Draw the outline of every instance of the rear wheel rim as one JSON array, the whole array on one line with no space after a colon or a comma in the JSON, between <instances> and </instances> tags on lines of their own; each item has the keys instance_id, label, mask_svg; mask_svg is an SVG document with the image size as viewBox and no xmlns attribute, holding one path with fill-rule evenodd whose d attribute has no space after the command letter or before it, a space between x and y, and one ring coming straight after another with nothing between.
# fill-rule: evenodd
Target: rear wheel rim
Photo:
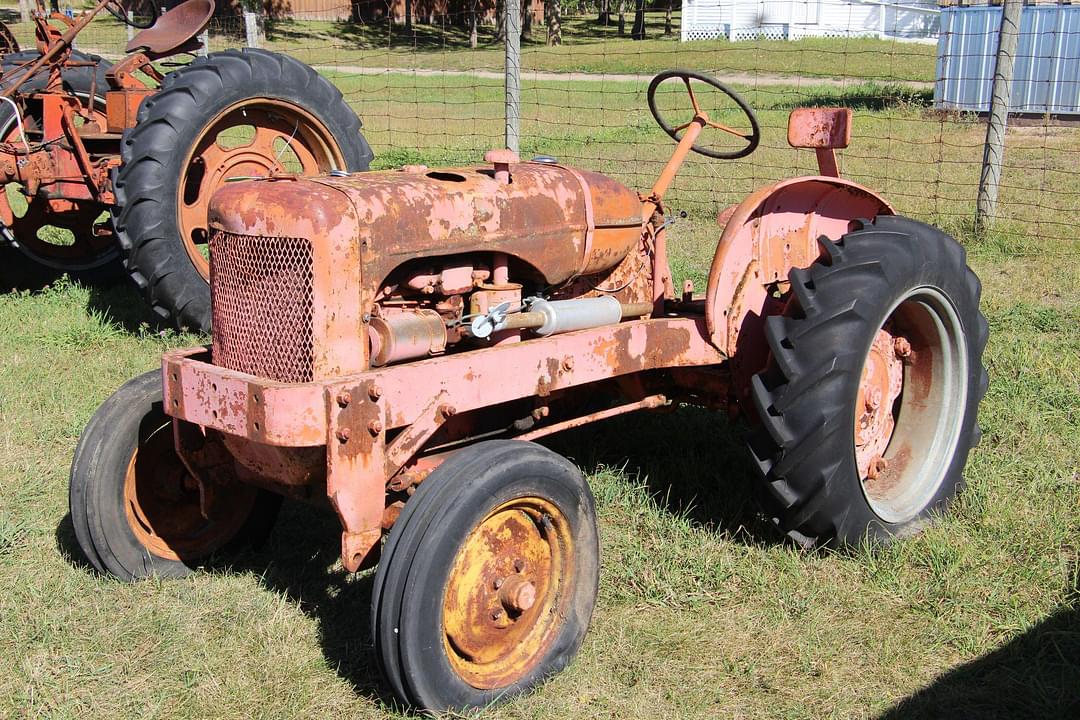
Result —
<instances>
[{"instance_id":1,"label":"rear wheel rim","mask_svg":"<svg viewBox=\"0 0 1080 720\"><path fill-rule=\"evenodd\" d=\"M124 505L129 526L139 543L154 556L173 561L189 561L205 557L220 549L235 537L253 510L257 492L256 488L238 482L212 483L213 499L208 505L209 519L202 517L199 485L189 474L174 450L171 421L151 432L130 457L124 480Z\"/></svg>"},{"instance_id":2,"label":"rear wheel rim","mask_svg":"<svg viewBox=\"0 0 1080 720\"><path fill-rule=\"evenodd\" d=\"M265 177L280 173L307 175L324 173L345 167L344 158L330 130L312 114L297 106L283 101L260 98L241 101L226 108L210 121L196 139L184 163L178 187L177 220L184 246L196 270L205 278L209 279L209 261L205 252L208 240L207 215L212 194L230 178ZM249 139L245 132L249 126L255 129Z\"/></svg>"},{"instance_id":3,"label":"rear wheel rim","mask_svg":"<svg viewBox=\"0 0 1080 720\"><path fill-rule=\"evenodd\" d=\"M949 469L958 446L966 409L968 352L965 335L955 308L941 291L931 286L913 289L896 302L876 334L863 365L856 399L854 435L856 464L866 500L875 514L886 522L899 523L911 520L933 502Z\"/></svg>"},{"instance_id":4,"label":"rear wheel rim","mask_svg":"<svg viewBox=\"0 0 1080 720\"><path fill-rule=\"evenodd\" d=\"M497 506L471 531L457 553L448 580L442 607L444 648L454 671L466 683L480 689L504 688L525 678L541 661L553 640L558 636L573 590L573 542L569 521L556 505L540 497L523 497Z\"/></svg>"},{"instance_id":5,"label":"rear wheel rim","mask_svg":"<svg viewBox=\"0 0 1080 720\"><path fill-rule=\"evenodd\" d=\"M73 201L62 199L49 199L37 194L27 198L20 183L10 183L0 189L5 192L14 212L19 197L26 207L13 217L13 221L6 231L9 240L15 242L23 253L42 265L61 271L76 271L92 269L112 261L116 253L114 236L107 222L99 226L96 221L106 209L102 204L92 201ZM13 121L3 132L3 142L21 148L24 144L17 125ZM105 129L104 99L97 98L91 115L92 121ZM39 231L49 235L49 226L72 234L71 243L59 242L59 236L50 239L39 236ZM40 124L37 119L28 116L25 120L28 130Z\"/></svg>"}]
</instances>

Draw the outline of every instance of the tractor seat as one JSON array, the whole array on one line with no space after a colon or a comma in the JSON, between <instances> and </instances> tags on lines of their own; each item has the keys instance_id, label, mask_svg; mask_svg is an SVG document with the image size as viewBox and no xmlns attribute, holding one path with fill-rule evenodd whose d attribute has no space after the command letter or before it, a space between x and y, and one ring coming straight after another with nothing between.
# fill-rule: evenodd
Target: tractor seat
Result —
<instances>
[{"instance_id":1,"label":"tractor seat","mask_svg":"<svg viewBox=\"0 0 1080 720\"><path fill-rule=\"evenodd\" d=\"M160 57L170 55L182 48L206 27L215 10L214 0L187 0L161 15L152 26L137 33L126 46L125 52L143 51L150 55Z\"/></svg>"}]
</instances>

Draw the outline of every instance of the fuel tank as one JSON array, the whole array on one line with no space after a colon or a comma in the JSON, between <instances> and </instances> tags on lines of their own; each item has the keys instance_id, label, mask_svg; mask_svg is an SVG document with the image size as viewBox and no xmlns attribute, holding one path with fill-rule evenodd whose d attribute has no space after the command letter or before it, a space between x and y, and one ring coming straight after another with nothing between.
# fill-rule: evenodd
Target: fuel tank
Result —
<instances>
[{"instance_id":1,"label":"fuel tank","mask_svg":"<svg viewBox=\"0 0 1080 720\"><path fill-rule=\"evenodd\" d=\"M396 267L411 259L479 252L503 252L530 265L548 285L558 285L575 276L600 272L616 266L640 240L641 204L636 192L605 176L549 163L528 162L509 164L509 182L489 165L434 169L412 165L401 170L359 173L341 177L325 177L229 183L214 196L210 210L210 229L238 235L303 238L315 243L346 239L357 242L364 267L364 285L377 285Z\"/></svg>"}]
</instances>

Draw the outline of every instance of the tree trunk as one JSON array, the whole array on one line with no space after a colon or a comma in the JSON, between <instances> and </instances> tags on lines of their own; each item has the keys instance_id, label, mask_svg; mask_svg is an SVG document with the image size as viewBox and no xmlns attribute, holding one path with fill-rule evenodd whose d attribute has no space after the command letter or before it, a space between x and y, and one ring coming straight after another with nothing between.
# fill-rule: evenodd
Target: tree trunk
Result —
<instances>
[{"instance_id":1,"label":"tree trunk","mask_svg":"<svg viewBox=\"0 0 1080 720\"><path fill-rule=\"evenodd\" d=\"M618 36L625 36L625 14L626 0L619 0L618 11Z\"/></svg>"},{"instance_id":2,"label":"tree trunk","mask_svg":"<svg viewBox=\"0 0 1080 720\"><path fill-rule=\"evenodd\" d=\"M673 0L668 0L665 15L665 23L664 36L671 36L673 33L672 14L673 10Z\"/></svg>"},{"instance_id":3,"label":"tree trunk","mask_svg":"<svg viewBox=\"0 0 1080 720\"><path fill-rule=\"evenodd\" d=\"M412 10L413 0L405 0L404 6L405 16L405 29L407 33L411 33L412 29Z\"/></svg>"},{"instance_id":4,"label":"tree trunk","mask_svg":"<svg viewBox=\"0 0 1080 720\"><path fill-rule=\"evenodd\" d=\"M531 39L532 20L531 5L531 0L522 0L521 5L521 39L527 41Z\"/></svg>"},{"instance_id":5,"label":"tree trunk","mask_svg":"<svg viewBox=\"0 0 1080 720\"><path fill-rule=\"evenodd\" d=\"M637 40L642 40L646 38L645 25L645 0L636 0L635 9L634 22L631 34L632 39Z\"/></svg>"},{"instance_id":6,"label":"tree trunk","mask_svg":"<svg viewBox=\"0 0 1080 720\"><path fill-rule=\"evenodd\" d=\"M610 18L610 0L599 0L599 13L597 23L605 26L609 24Z\"/></svg>"},{"instance_id":7,"label":"tree trunk","mask_svg":"<svg viewBox=\"0 0 1080 720\"><path fill-rule=\"evenodd\" d=\"M478 4L479 0L471 0L470 4L469 25L470 33L469 38L470 48L475 49L478 45Z\"/></svg>"},{"instance_id":8,"label":"tree trunk","mask_svg":"<svg viewBox=\"0 0 1080 720\"><path fill-rule=\"evenodd\" d=\"M495 7L496 20L495 29L495 35L494 39L496 43L501 43L505 41L506 37L506 0L496 0Z\"/></svg>"},{"instance_id":9,"label":"tree trunk","mask_svg":"<svg viewBox=\"0 0 1080 720\"><path fill-rule=\"evenodd\" d=\"M562 44L561 27L561 4L560 0L545 0L545 12L547 24L547 46L558 46Z\"/></svg>"}]
</instances>

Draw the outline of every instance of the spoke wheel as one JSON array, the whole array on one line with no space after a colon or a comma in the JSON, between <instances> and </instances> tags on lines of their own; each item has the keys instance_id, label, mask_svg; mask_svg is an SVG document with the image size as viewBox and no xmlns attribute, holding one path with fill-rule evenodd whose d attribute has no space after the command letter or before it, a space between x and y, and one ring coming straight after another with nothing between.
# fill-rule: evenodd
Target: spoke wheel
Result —
<instances>
[{"instance_id":1,"label":"spoke wheel","mask_svg":"<svg viewBox=\"0 0 1080 720\"><path fill-rule=\"evenodd\" d=\"M308 175L339 171L352 173L367 170L373 153L360 132L360 120L333 84L305 64L287 56L255 48L208 54L167 75L159 92L141 102L135 127L126 132L121 146L121 163L113 182L117 200L112 218L128 272L159 317L172 319L179 327L209 331L212 315L210 306L207 215L213 193L230 178L266 177L274 173Z\"/></svg>"},{"instance_id":2,"label":"spoke wheel","mask_svg":"<svg viewBox=\"0 0 1080 720\"><path fill-rule=\"evenodd\" d=\"M118 251L105 206L93 201L74 201L44 197L43 188L28 197L21 183L9 183L3 189L13 213L13 220L9 226L0 226L0 231L13 248L13 257L18 258L20 283L30 286L48 283L63 273L88 282L114 281L121 276ZM63 73L64 88L84 104L92 90L99 91L107 87L105 72L111 64L96 56L72 51L72 60L95 64L68 68ZM24 141L10 106L0 107L0 137L3 142L17 148L24 148ZM24 103L23 125L27 131L41 130L40 103ZM102 128L106 127L105 98L97 95L88 118L77 117L76 122L92 122ZM5 56L2 68L9 73L15 73L15 68L40 56L35 50ZM16 102L42 89L48 76L47 71L27 80L16 95ZM16 73L8 82L20 76Z\"/></svg>"},{"instance_id":3,"label":"spoke wheel","mask_svg":"<svg viewBox=\"0 0 1080 720\"><path fill-rule=\"evenodd\" d=\"M558 630L558 617L568 599L565 586L572 575L573 544L567 520L555 505L537 496L512 500L495 509L469 534L454 563L443 602L443 619L447 655L456 671L474 687L488 689L503 687L519 680L531 671Z\"/></svg>"},{"instance_id":4,"label":"spoke wheel","mask_svg":"<svg viewBox=\"0 0 1080 720\"><path fill-rule=\"evenodd\" d=\"M203 277L209 279L207 218L210 200L215 191L231 178L267 177L276 174L313 175L344 167L345 161L329 130L310 113L290 103L261 99L244 100L225 110L200 134L184 164L184 170L179 186L181 195L178 199L178 222L189 258Z\"/></svg>"}]
</instances>

